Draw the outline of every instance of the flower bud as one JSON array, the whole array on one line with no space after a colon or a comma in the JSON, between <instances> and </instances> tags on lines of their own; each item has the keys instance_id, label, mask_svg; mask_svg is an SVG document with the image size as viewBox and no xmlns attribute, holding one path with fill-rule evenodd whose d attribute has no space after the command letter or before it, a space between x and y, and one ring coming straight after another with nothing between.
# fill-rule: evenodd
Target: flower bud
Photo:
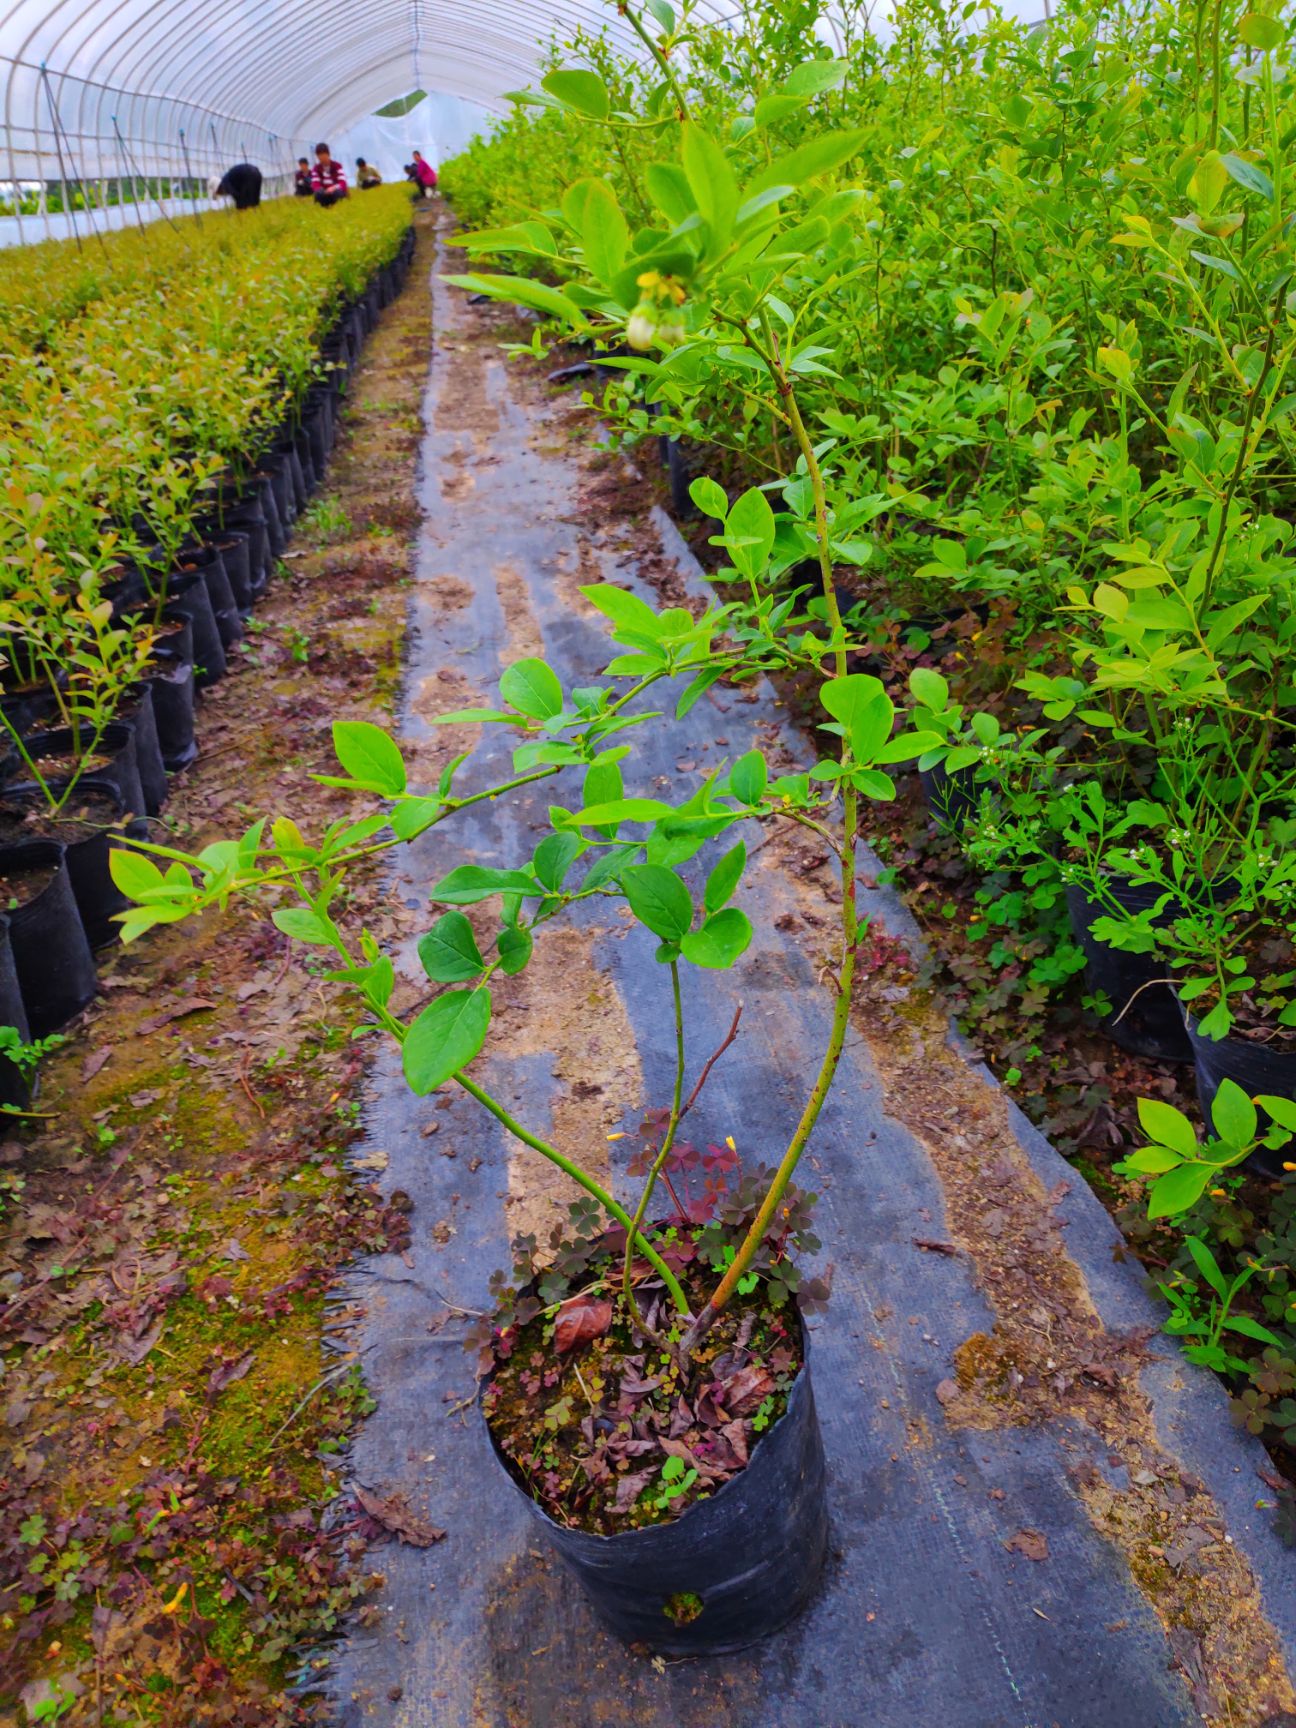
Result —
<instances>
[{"instance_id":1,"label":"flower bud","mask_svg":"<svg viewBox=\"0 0 1296 1728\"><path fill-rule=\"evenodd\" d=\"M626 340L632 348L642 351L651 348L656 333L655 308L646 302L642 302L635 309L630 318L626 328Z\"/></svg>"}]
</instances>

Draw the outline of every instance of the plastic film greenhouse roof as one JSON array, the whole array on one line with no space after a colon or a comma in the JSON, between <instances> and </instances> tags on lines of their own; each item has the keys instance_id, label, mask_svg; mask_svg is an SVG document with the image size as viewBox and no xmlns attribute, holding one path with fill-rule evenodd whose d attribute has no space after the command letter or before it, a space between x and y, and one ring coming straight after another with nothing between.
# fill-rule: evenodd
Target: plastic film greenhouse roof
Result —
<instances>
[{"instance_id":1,"label":"plastic film greenhouse roof","mask_svg":"<svg viewBox=\"0 0 1296 1728\"><path fill-rule=\"evenodd\" d=\"M201 118L238 121L259 143L300 141L338 131L403 91L416 87L444 91L497 111L505 92L533 78L545 44L580 27L603 28L622 46L636 47L634 35L614 8L597 0L423 0L106 0L0 0L0 78L5 85L3 148L28 154L33 126L46 126L53 141L53 105L70 144L115 132L143 137L140 103L161 101L190 111L189 136L205 131ZM731 7L703 0L697 15L720 19Z\"/></svg>"}]
</instances>

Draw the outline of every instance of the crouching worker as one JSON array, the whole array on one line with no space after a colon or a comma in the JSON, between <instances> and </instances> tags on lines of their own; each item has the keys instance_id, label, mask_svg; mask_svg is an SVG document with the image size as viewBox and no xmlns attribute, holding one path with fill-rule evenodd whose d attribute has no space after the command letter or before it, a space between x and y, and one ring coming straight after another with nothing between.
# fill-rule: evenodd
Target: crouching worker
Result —
<instances>
[{"instance_id":1,"label":"crouching worker","mask_svg":"<svg viewBox=\"0 0 1296 1728\"><path fill-rule=\"evenodd\" d=\"M239 163L230 168L216 184L213 196L232 198L235 209L244 210L259 207L262 188L262 174L259 168L249 163Z\"/></svg>"},{"instance_id":2,"label":"crouching worker","mask_svg":"<svg viewBox=\"0 0 1296 1728\"><path fill-rule=\"evenodd\" d=\"M357 177L357 184L361 190L372 189L382 184L382 177L380 171L374 166L366 162L365 158L358 158L356 162Z\"/></svg>"},{"instance_id":3,"label":"crouching worker","mask_svg":"<svg viewBox=\"0 0 1296 1728\"><path fill-rule=\"evenodd\" d=\"M311 187L317 204L330 206L344 199L349 195L343 166L331 157L330 149L327 143L321 143L316 146L316 161L311 173Z\"/></svg>"},{"instance_id":4,"label":"crouching worker","mask_svg":"<svg viewBox=\"0 0 1296 1728\"><path fill-rule=\"evenodd\" d=\"M298 159L294 177L294 196L310 198L313 194L311 166L308 158L304 157Z\"/></svg>"},{"instance_id":5,"label":"crouching worker","mask_svg":"<svg viewBox=\"0 0 1296 1728\"><path fill-rule=\"evenodd\" d=\"M437 173L431 163L425 160L420 151L413 150L412 177L419 188L422 196L431 197L437 186Z\"/></svg>"}]
</instances>

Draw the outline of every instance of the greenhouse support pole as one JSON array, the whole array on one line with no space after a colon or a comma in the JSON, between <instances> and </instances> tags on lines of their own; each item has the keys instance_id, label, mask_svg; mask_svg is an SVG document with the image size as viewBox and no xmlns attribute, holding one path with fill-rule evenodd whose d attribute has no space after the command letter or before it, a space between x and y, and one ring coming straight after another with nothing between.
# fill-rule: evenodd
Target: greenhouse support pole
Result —
<instances>
[{"instance_id":1,"label":"greenhouse support pole","mask_svg":"<svg viewBox=\"0 0 1296 1728\"><path fill-rule=\"evenodd\" d=\"M184 129L180 127L179 136L185 169L185 175L189 185L191 201L193 206L193 212L197 225L201 228L201 212L198 205L196 181L192 175L189 152Z\"/></svg>"},{"instance_id":2,"label":"greenhouse support pole","mask_svg":"<svg viewBox=\"0 0 1296 1728\"><path fill-rule=\"evenodd\" d=\"M20 246L26 243L23 223L21 190L16 172L16 161L13 145L12 130L8 114L8 104L6 99L5 132L9 179L13 189L15 217L17 221ZM12 67L9 77L12 78Z\"/></svg>"},{"instance_id":3,"label":"greenhouse support pole","mask_svg":"<svg viewBox=\"0 0 1296 1728\"><path fill-rule=\"evenodd\" d=\"M47 185L41 137L41 130L39 114L39 99L37 98L33 115L33 141L40 184L38 200L38 208L43 220L46 239L52 238L52 228L48 206Z\"/></svg>"},{"instance_id":4,"label":"greenhouse support pole","mask_svg":"<svg viewBox=\"0 0 1296 1728\"><path fill-rule=\"evenodd\" d=\"M138 224L142 233L144 225L138 192L133 171L116 115L111 117L124 172L122 177L124 181L129 173L131 182L131 192Z\"/></svg>"}]
</instances>

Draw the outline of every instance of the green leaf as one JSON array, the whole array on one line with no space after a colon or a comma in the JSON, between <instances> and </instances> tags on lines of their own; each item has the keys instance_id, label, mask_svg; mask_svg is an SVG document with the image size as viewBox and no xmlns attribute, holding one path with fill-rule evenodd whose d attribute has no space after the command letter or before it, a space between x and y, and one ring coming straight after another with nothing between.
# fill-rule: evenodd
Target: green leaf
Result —
<instances>
[{"instance_id":1,"label":"green leaf","mask_svg":"<svg viewBox=\"0 0 1296 1728\"><path fill-rule=\"evenodd\" d=\"M694 910L687 888L673 872L660 865L644 864L622 868L620 882L632 912L650 931L666 941L677 942L690 930Z\"/></svg>"},{"instance_id":2,"label":"green leaf","mask_svg":"<svg viewBox=\"0 0 1296 1728\"><path fill-rule=\"evenodd\" d=\"M341 721L333 723L332 732L334 750L339 762L349 776L362 787L388 797L394 797L405 791L407 782L406 769L398 746L382 728L366 721Z\"/></svg>"},{"instance_id":3,"label":"green leaf","mask_svg":"<svg viewBox=\"0 0 1296 1728\"><path fill-rule=\"evenodd\" d=\"M587 807L576 813L573 819L579 824L599 827L618 824L623 821L654 822L674 813L673 807L661 801L644 798L628 798L615 800Z\"/></svg>"},{"instance_id":4,"label":"green leaf","mask_svg":"<svg viewBox=\"0 0 1296 1728\"><path fill-rule=\"evenodd\" d=\"M1213 1174L1211 1167L1199 1164L1181 1164L1175 1169L1159 1177L1150 1190L1148 1213L1149 1218L1168 1217L1183 1212L1200 1198Z\"/></svg>"},{"instance_id":5,"label":"green leaf","mask_svg":"<svg viewBox=\"0 0 1296 1728\"><path fill-rule=\"evenodd\" d=\"M543 660L533 657L520 660L507 667L500 680L501 697L516 711L529 717L545 720L563 712L563 698L561 686L556 676Z\"/></svg>"},{"instance_id":6,"label":"green leaf","mask_svg":"<svg viewBox=\"0 0 1296 1728\"><path fill-rule=\"evenodd\" d=\"M541 81L541 88L566 107L589 118L601 121L607 119L611 108L608 92L603 80L594 73L583 69L561 69L549 73Z\"/></svg>"},{"instance_id":7,"label":"green leaf","mask_svg":"<svg viewBox=\"0 0 1296 1728\"><path fill-rule=\"evenodd\" d=\"M675 28L675 17L673 9L667 0L644 0L648 10L664 32L671 34Z\"/></svg>"},{"instance_id":8,"label":"green leaf","mask_svg":"<svg viewBox=\"0 0 1296 1728\"><path fill-rule=\"evenodd\" d=\"M896 787L890 777L878 769L870 768L860 768L853 771L851 776L852 782L862 794L877 801L893 801L896 796Z\"/></svg>"},{"instance_id":9,"label":"green leaf","mask_svg":"<svg viewBox=\"0 0 1296 1728\"><path fill-rule=\"evenodd\" d=\"M533 949L533 937L530 930L508 925L501 932L497 940L497 947L501 958L500 968L506 975L513 975L521 971L530 960Z\"/></svg>"},{"instance_id":10,"label":"green leaf","mask_svg":"<svg viewBox=\"0 0 1296 1728\"><path fill-rule=\"evenodd\" d=\"M768 779L768 771L763 753L757 749L743 755L734 765L729 778L729 785L732 795L742 803L750 807L758 805L764 794Z\"/></svg>"},{"instance_id":11,"label":"green leaf","mask_svg":"<svg viewBox=\"0 0 1296 1728\"><path fill-rule=\"evenodd\" d=\"M441 279L449 285L461 288L471 293L482 293L493 299L529 307L582 329L589 324L585 313L575 302L559 291L545 284L525 277L479 273L466 275L447 275Z\"/></svg>"},{"instance_id":12,"label":"green leaf","mask_svg":"<svg viewBox=\"0 0 1296 1728\"><path fill-rule=\"evenodd\" d=\"M150 898L150 893L167 887L162 872L152 860L143 854L123 847L113 847L109 853L109 869L113 883L124 896L133 901L142 901Z\"/></svg>"},{"instance_id":13,"label":"green leaf","mask_svg":"<svg viewBox=\"0 0 1296 1728\"><path fill-rule=\"evenodd\" d=\"M693 964L710 969L726 969L734 964L751 943L753 933L750 921L739 908L728 907L707 918L699 930L687 933L680 939L680 949L684 958Z\"/></svg>"},{"instance_id":14,"label":"green leaf","mask_svg":"<svg viewBox=\"0 0 1296 1728\"><path fill-rule=\"evenodd\" d=\"M1282 1128L1296 1133L1296 1101L1276 1095L1258 1095L1256 1103Z\"/></svg>"},{"instance_id":15,"label":"green leaf","mask_svg":"<svg viewBox=\"0 0 1296 1728\"><path fill-rule=\"evenodd\" d=\"M293 939L310 945L331 946L333 939L333 927L308 907L290 907L275 910L271 916L275 927Z\"/></svg>"},{"instance_id":16,"label":"green leaf","mask_svg":"<svg viewBox=\"0 0 1296 1728\"><path fill-rule=\"evenodd\" d=\"M407 1083L417 1095L427 1095L466 1066L481 1050L490 1024L492 1002L488 988L453 991L441 995L417 1017L406 1033L402 1050L402 1064Z\"/></svg>"},{"instance_id":17,"label":"green leaf","mask_svg":"<svg viewBox=\"0 0 1296 1728\"><path fill-rule=\"evenodd\" d=\"M639 597L611 584L596 584L581 587L581 594L620 631L630 632L635 638L655 641L661 636L661 627L658 616L652 607Z\"/></svg>"},{"instance_id":18,"label":"green leaf","mask_svg":"<svg viewBox=\"0 0 1296 1728\"><path fill-rule=\"evenodd\" d=\"M681 163L699 212L709 231L709 253L714 256L725 249L732 235L739 202L739 190L731 165L720 146L706 130L694 121L685 121L681 128Z\"/></svg>"},{"instance_id":19,"label":"green leaf","mask_svg":"<svg viewBox=\"0 0 1296 1728\"><path fill-rule=\"evenodd\" d=\"M785 154L774 159L745 189L745 195L749 197L774 185L801 186L807 182L839 167L859 151L869 134L868 127L848 131L823 133Z\"/></svg>"},{"instance_id":20,"label":"green leaf","mask_svg":"<svg viewBox=\"0 0 1296 1728\"><path fill-rule=\"evenodd\" d=\"M585 848L580 836L569 830L549 835L537 848L532 861L537 880L545 887L555 892L560 891L565 876L571 865Z\"/></svg>"},{"instance_id":21,"label":"green leaf","mask_svg":"<svg viewBox=\"0 0 1296 1728\"><path fill-rule=\"evenodd\" d=\"M1286 30L1279 20L1259 12L1251 11L1244 14L1238 23L1238 33L1244 43L1262 52L1272 52L1281 47L1286 39Z\"/></svg>"},{"instance_id":22,"label":"green leaf","mask_svg":"<svg viewBox=\"0 0 1296 1728\"><path fill-rule=\"evenodd\" d=\"M417 947L418 957L428 977L438 983L458 983L472 980L485 970L486 963L480 952L472 926L463 912L452 911L443 915L419 941Z\"/></svg>"},{"instance_id":23,"label":"green leaf","mask_svg":"<svg viewBox=\"0 0 1296 1728\"><path fill-rule=\"evenodd\" d=\"M883 744L889 739L894 721L894 707L879 679L867 674L849 674L843 677L828 680L821 688L821 699L825 708L844 727L855 761L863 765L870 764Z\"/></svg>"},{"instance_id":24,"label":"green leaf","mask_svg":"<svg viewBox=\"0 0 1296 1728\"><path fill-rule=\"evenodd\" d=\"M651 163L645 171L645 185L651 200L673 225L678 226L697 212L697 206L683 168L677 164Z\"/></svg>"},{"instance_id":25,"label":"green leaf","mask_svg":"<svg viewBox=\"0 0 1296 1728\"><path fill-rule=\"evenodd\" d=\"M1231 153L1225 153L1221 159L1230 177L1243 188L1258 193L1269 203L1274 202L1275 192L1273 182L1268 174L1257 165Z\"/></svg>"},{"instance_id":26,"label":"green leaf","mask_svg":"<svg viewBox=\"0 0 1296 1728\"><path fill-rule=\"evenodd\" d=\"M1159 1100L1140 1097L1137 1101L1137 1111L1141 1127L1151 1140L1170 1148L1185 1158L1192 1159L1198 1157L1199 1147L1196 1132L1187 1117L1174 1106Z\"/></svg>"},{"instance_id":27,"label":"green leaf","mask_svg":"<svg viewBox=\"0 0 1296 1728\"><path fill-rule=\"evenodd\" d=\"M841 86L845 79L849 63L843 59L814 59L803 62L792 69L781 87L782 93L807 101L818 95Z\"/></svg>"},{"instance_id":28,"label":"green leaf","mask_svg":"<svg viewBox=\"0 0 1296 1728\"><path fill-rule=\"evenodd\" d=\"M1250 1316L1243 1314L1230 1314L1222 1323L1224 1327L1256 1341L1275 1347L1284 1352L1289 1348L1288 1342L1281 1338Z\"/></svg>"},{"instance_id":29,"label":"green leaf","mask_svg":"<svg viewBox=\"0 0 1296 1728\"><path fill-rule=\"evenodd\" d=\"M610 289L624 262L629 245L629 229L613 191L606 181L598 178L587 178L569 188L563 199L563 212L578 232L588 268L597 281Z\"/></svg>"},{"instance_id":30,"label":"green leaf","mask_svg":"<svg viewBox=\"0 0 1296 1728\"><path fill-rule=\"evenodd\" d=\"M440 798L424 797L398 803L391 811L390 826L399 839L409 840L429 825L436 817L442 807Z\"/></svg>"},{"instance_id":31,"label":"green leaf","mask_svg":"<svg viewBox=\"0 0 1296 1728\"><path fill-rule=\"evenodd\" d=\"M709 873L704 890L704 907L707 914L713 914L723 907L732 896L741 878L746 862L746 850L744 842L740 841L724 854Z\"/></svg>"},{"instance_id":32,"label":"green leaf","mask_svg":"<svg viewBox=\"0 0 1296 1728\"><path fill-rule=\"evenodd\" d=\"M473 904L498 893L515 893L534 896L539 893L539 888L529 875L519 870L502 870L476 865L465 865L454 868L429 892L431 900L453 905Z\"/></svg>"},{"instance_id":33,"label":"green leaf","mask_svg":"<svg viewBox=\"0 0 1296 1728\"><path fill-rule=\"evenodd\" d=\"M729 508L727 494L719 484L708 476L700 476L691 482L689 490L691 499L701 513L724 523Z\"/></svg>"},{"instance_id":34,"label":"green leaf","mask_svg":"<svg viewBox=\"0 0 1296 1728\"><path fill-rule=\"evenodd\" d=\"M1207 1247L1199 1238L1190 1235L1185 1238L1185 1244L1199 1272L1208 1285L1221 1297L1226 1298L1228 1293L1228 1285L1213 1255Z\"/></svg>"},{"instance_id":35,"label":"green leaf","mask_svg":"<svg viewBox=\"0 0 1296 1728\"><path fill-rule=\"evenodd\" d=\"M933 713L945 711L949 700L949 685L943 675L931 668L918 667L909 675L909 688L916 701Z\"/></svg>"},{"instance_id":36,"label":"green leaf","mask_svg":"<svg viewBox=\"0 0 1296 1728\"><path fill-rule=\"evenodd\" d=\"M729 511L724 530L724 543L738 569L749 578L761 576L767 565L775 542L775 519L766 494L759 488L753 487L744 492L735 502Z\"/></svg>"},{"instance_id":37,"label":"green leaf","mask_svg":"<svg viewBox=\"0 0 1296 1728\"><path fill-rule=\"evenodd\" d=\"M1256 1138L1258 1123L1255 1105L1241 1087L1231 1079L1225 1078L1221 1082L1211 1109L1211 1118L1216 1134L1233 1148L1240 1148L1251 1144Z\"/></svg>"}]
</instances>

